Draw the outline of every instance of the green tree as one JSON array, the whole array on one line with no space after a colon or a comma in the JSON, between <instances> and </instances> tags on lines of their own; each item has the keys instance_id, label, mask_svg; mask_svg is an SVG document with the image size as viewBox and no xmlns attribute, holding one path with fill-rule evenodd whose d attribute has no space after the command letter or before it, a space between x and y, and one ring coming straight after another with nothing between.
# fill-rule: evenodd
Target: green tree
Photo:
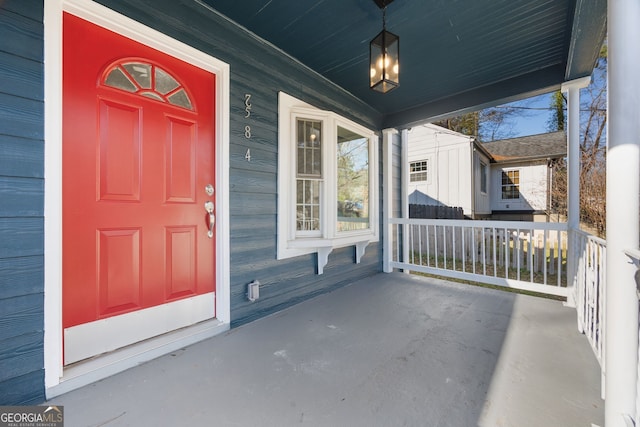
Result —
<instances>
[{"instance_id":1,"label":"green tree","mask_svg":"<svg viewBox=\"0 0 640 427\"><path fill-rule=\"evenodd\" d=\"M566 99L563 93L559 90L552 94L551 99L551 103L550 107L551 111L551 115L547 121L547 130L550 132L560 131L565 130L565 123L566 119L565 115L566 105Z\"/></svg>"}]
</instances>

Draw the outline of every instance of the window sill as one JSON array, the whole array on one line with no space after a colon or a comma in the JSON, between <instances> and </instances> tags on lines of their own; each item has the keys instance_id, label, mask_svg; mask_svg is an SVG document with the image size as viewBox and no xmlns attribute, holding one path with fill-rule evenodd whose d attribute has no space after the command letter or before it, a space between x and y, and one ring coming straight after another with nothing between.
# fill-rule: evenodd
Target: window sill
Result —
<instances>
[{"instance_id":1,"label":"window sill","mask_svg":"<svg viewBox=\"0 0 640 427\"><path fill-rule=\"evenodd\" d=\"M369 242L377 241L377 237L373 234L369 233L365 235L352 235L333 239L319 238L312 238L291 240L287 241L287 247L278 251L278 259L283 259L313 253L317 253L317 275L323 274L324 268L328 262L328 258L331 252L335 249L350 246L355 246L356 256L356 263L359 264Z\"/></svg>"}]
</instances>

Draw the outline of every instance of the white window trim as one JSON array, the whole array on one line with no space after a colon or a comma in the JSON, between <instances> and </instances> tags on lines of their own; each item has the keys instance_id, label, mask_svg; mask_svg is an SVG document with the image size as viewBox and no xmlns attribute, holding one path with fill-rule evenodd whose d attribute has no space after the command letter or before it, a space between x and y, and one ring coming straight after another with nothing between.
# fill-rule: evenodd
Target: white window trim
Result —
<instances>
[{"instance_id":1,"label":"white window trim","mask_svg":"<svg viewBox=\"0 0 640 427\"><path fill-rule=\"evenodd\" d=\"M522 193L520 189L521 187L521 168L513 167L511 168L506 168L500 169L499 179L500 189L500 200L504 203L510 203L516 201L520 201L522 198ZM502 183L502 174L505 173L508 175L508 172L512 172L514 171L518 172L519 182L517 185L518 191L518 198L503 198L503 191L504 187Z\"/></svg>"},{"instance_id":2,"label":"white window trim","mask_svg":"<svg viewBox=\"0 0 640 427\"><path fill-rule=\"evenodd\" d=\"M409 180L410 184L429 184L430 182L431 161L430 156L426 158L413 160L409 161ZM427 167L426 171L415 172L411 172L411 165L415 163L420 163L422 162L426 162L426 167ZM424 173L422 172L426 172L426 180L411 181L411 176L415 174Z\"/></svg>"},{"instance_id":3,"label":"white window trim","mask_svg":"<svg viewBox=\"0 0 640 427\"><path fill-rule=\"evenodd\" d=\"M481 159L479 161L480 187L480 193L484 195L488 194L489 182L489 167L488 163ZM484 191L482 188L482 179L484 174L484 176L485 186ZM483 168L482 167L484 164L484 173L483 172Z\"/></svg>"},{"instance_id":4,"label":"white window trim","mask_svg":"<svg viewBox=\"0 0 640 427\"><path fill-rule=\"evenodd\" d=\"M314 253L318 254L318 274L322 274L330 253L335 248L350 246L356 246L356 262L359 263L369 242L379 242L378 181L378 137L373 131L348 120L333 112L318 109L285 93L280 92L278 126L279 131L278 152L278 208L277 259L284 259ZM338 232L336 228L337 210L335 201L337 196L337 166L335 161L337 133L338 126L355 131L369 139L369 162L370 166L369 183L370 206L369 213L369 229L363 230ZM303 236L297 235L295 223L296 209L294 195L296 187L296 159L292 143L295 133L295 119L298 117L322 120L323 124L322 170L323 182L321 192L321 232L316 236Z\"/></svg>"}]
</instances>

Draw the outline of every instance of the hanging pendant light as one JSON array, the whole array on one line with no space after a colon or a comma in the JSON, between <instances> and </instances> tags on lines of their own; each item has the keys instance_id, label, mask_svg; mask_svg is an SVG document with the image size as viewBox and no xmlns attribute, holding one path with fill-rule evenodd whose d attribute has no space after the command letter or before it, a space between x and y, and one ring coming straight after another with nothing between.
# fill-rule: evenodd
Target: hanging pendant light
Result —
<instances>
[{"instance_id":1,"label":"hanging pendant light","mask_svg":"<svg viewBox=\"0 0 640 427\"><path fill-rule=\"evenodd\" d=\"M370 88L381 93L385 93L399 86L399 37L391 32L386 31L386 6L394 0L373 0L383 10L383 29L370 43Z\"/></svg>"}]
</instances>

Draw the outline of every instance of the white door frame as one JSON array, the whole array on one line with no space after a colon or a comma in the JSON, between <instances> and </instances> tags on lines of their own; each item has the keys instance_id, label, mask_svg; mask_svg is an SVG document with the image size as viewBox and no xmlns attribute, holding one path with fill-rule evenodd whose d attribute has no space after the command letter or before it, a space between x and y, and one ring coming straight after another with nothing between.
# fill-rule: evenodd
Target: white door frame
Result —
<instances>
[{"instance_id":1,"label":"white door frame","mask_svg":"<svg viewBox=\"0 0 640 427\"><path fill-rule=\"evenodd\" d=\"M47 399L126 369L184 346L230 329L229 188L229 122L230 100L229 65L192 47L89 0L47 0L44 5L45 144L44 245L45 280L44 287L44 350L45 386ZM208 71L216 75L215 126L216 148L216 218L217 222L216 259L216 319L150 340L70 368L63 368L62 285L62 20L63 10Z\"/></svg>"}]
</instances>

